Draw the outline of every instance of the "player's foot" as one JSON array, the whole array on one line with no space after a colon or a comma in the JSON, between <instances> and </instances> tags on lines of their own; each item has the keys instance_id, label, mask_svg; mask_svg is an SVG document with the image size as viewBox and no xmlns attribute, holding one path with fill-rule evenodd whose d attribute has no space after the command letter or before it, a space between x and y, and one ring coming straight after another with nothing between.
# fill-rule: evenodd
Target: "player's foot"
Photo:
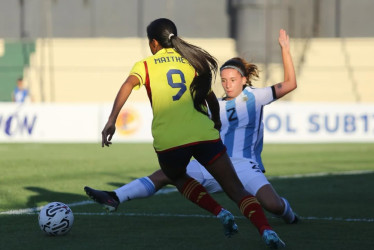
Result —
<instances>
[{"instance_id":1,"label":"player's foot","mask_svg":"<svg viewBox=\"0 0 374 250\"><path fill-rule=\"evenodd\" d=\"M238 231L238 227L236 223L235 224L234 216L228 211L224 209L223 208L217 216L220 220L223 225L224 229L224 232L225 236L230 237L237 233Z\"/></svg>"},{"instance_id":2,"label":"player's foot","mask_svg":"<svg viewBox=\"0 0 374 250\"><path fill-rule=\"evenodd\" d=\"M274 249L284 248L285 246L285 244L278 236L273 230L264 230L262 237L263 240L268 247Z\"/></svg>"},{"instance_id":3,"label":"player's foot","mask_svg":"<svg viewBox=\"0 0 374 250\"><path fill-rule=\"evenodd\" d=\"M100 204L109 212L113 212L116 211L119 205L119 203L118 198L112 196L115 196L110 193L110 192L98 190L93 189L87 186L83 188L84 189L86 193L91 199Z\"/></svg>"},{"instance_id":4,"label":"player's foot","mask_svg":"<svg viewBox=\"0 0 374 250\"><path fill-rule=\"evenodd\" d=\"M297 214L294 214L294 220L289 224L297 224L299 222L299 218Z\"/></svg>"},{"instance_id":5,"label":"player's foot","mask_svg":"<svg viewBox=\"0 0 374 250\"><path fill-rule=\"evenodd\" d=\"M283 217L284 222L287 224L297 224L299 221L300 220L297 214L295 213L293 213L293 217L292 219L288 217Z\"/></svg>"}]
</instances>

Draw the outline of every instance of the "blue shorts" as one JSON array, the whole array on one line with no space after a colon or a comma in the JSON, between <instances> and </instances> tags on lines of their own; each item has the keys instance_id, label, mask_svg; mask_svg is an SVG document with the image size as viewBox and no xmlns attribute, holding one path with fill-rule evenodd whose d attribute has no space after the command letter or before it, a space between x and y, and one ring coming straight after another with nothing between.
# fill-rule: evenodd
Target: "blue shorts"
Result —
<instances>
[{"instance_id":1,"label":"blue shorts","mask_svg":"<svg viewBox=\"0 0 374 250\"><path fill-rule=\"evenodd\" d=\"M226 152L226 146L222 142L220 138L216 140L199 142L198 142L166 150L157 152L158 159L161 165L182 167L186 167L190 161L193 156L201 165L206 166L210 165L219 157Z\"/></svg>"}]
</instances>

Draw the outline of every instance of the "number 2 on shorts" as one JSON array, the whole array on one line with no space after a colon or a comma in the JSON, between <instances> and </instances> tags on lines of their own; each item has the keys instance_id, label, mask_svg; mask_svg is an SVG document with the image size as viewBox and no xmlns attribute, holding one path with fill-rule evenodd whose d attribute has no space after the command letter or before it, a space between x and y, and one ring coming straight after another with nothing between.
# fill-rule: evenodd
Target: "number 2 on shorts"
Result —
<instances>
[{"instance_id":1,"label":"number 2 on shorts","mask_svg":"<svg viewBox=\"0 0 374 250\"><path fill-rule=\"evenodd\" d=\"M172 69L167 72L167 76L168 84L173 88L180 88L180 89L176 95L172 97L174 102L180 99L187 89L185 83L185 78L183 72L179 70L175 69ZM175 83L173 79L173 75L179 75L180 77L181 82L177 83Z\"/></svg>"}]
</instances>

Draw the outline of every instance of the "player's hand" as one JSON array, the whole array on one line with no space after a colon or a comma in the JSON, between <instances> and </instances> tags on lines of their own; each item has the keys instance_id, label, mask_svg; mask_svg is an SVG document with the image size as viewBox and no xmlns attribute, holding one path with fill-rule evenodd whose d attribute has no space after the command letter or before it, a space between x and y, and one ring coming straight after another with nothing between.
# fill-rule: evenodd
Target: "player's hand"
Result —
<instances>
[{"instance_id":1,"label":"player's hand","mask_svg":"<svg viewBox=\"0 0 374 250\"><path fill-rule=\"evenodd\" d=\"M102 132L102 147L104 147L104 145L109 147L110 144L112 144L111 140L114 134L116 129L115 124L111 123L108 122L104 128Z\"/></svg>"},{"instance_id":2,"label":"player's hand","mask_svg":"<svg viewBox=\"0 0 374 250\"><path fill-rule=\"evenodd\" d=\"M289 50L290 43L289 40L289 36L284 29L281 29L279 33L279 39L278 37L279 45L280 45L282 49L285 49Z\"/></svg>"}]
</instances>

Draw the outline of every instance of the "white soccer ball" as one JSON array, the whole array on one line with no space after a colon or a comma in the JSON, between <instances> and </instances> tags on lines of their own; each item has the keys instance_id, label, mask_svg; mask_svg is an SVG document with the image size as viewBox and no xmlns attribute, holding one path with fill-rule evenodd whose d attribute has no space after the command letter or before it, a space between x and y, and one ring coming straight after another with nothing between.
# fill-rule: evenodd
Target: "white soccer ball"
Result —
<instances>
[{"instance_id":1,"label":"white soccer ball","mask_svg":"<svg viewBox=\"0 0 374 250\"><path fill-rule=\"evenodd\" d=\"M64 235L69 232L73 225L74 219L73 213L71 209L65 204L61 202L53 202L44 206L41 210L38 217L40 227L42 231L49 235L55 236Z\"/></svg>"}]
</instances>

